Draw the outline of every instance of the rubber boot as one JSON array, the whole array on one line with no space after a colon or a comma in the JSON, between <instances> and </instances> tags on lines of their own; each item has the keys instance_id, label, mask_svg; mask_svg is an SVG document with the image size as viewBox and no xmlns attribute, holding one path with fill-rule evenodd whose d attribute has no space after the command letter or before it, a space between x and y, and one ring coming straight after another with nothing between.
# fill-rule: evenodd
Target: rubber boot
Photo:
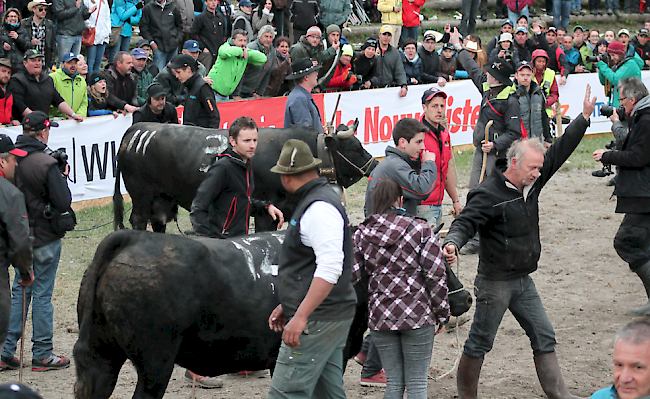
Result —
<instances>
[{"instance_id":1,"label":"rubber boot","mask_svg":"<svg viewBox=\"0 0 650 399\"><path fill-rule=\"evenodd\" d=\"M549 399L580 399L580 398L569 393L568 389L563 379L556 353L551 353L534 357L534 360L538 378L543 389Z\"/></svg>"},{"instance_id":2,"label":"rubber boot","mask_svg":"<svg viewBox=\"0 0 650 399\"><path fill-rule=\"evenodd\" d=\"M484 358L473 358L463 354L460 360L457 373L457 381L458 399L477 399L477 391L479 378L482 365Z\"/></svg>"},{"instance_id":3,"label":"rubber boot","mask_svg":"<svg viewBox=\"0 0 650 399\"><path fill-rule=\"evenodd\" d=\"M643 283L648 297L648 302L640 308L634 308L630 309L630 314L636 316L646 316L650 315L650 262L646 262L646 263L638 267L634 271L639 277Z\"/></svg>"}]
</instances>

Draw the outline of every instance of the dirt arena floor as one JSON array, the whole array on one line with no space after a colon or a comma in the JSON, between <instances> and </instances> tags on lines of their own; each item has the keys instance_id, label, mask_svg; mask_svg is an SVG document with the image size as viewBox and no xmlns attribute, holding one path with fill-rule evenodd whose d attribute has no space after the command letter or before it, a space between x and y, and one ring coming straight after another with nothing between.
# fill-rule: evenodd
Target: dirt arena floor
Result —
<instances>
[{"instance_id":1,"label":"dirt arena floor","mask_svg":"<svg viewBox=\"0 0 650 399\"><path fill-rule=\"evenodd\" d=\"M640 281L617 256L611 242L623 216L614 214L615 199L609 199L613 189L604 185L604 179L593 178L586 168L559 171L542 193L540 207L542 253L538 271L532 275L557 334L557 350L565 379L572 393L586 398L597 390L611 384L611 357L614 332L632 319L626 312L629 308L645 303L645 295ZM510 313L506 313L496 338L494 349L486 356L479 387L479 396L483 398L534 398L545 397L536 377L529 341ZM65 253L58 273L64 278L67 273L75 278L63 292L58 289L55 301L55 352L71 356L77 333L76 312L76 292L84 265L73 266L78 260L66 258ZM196 389L196 398L266 398L270 381L269 373L265 372L262 377L223 376L224 388L210 390ZM75 376L73 368L37 374L26 368L24 380L38 389L46 399L71 398ZM447 331L436 337L430 372L431 376L437 376L452 368L458 352L457 336L461 346L466 339L469 327L469 322L455 330ZM351 361L344 378L349 398L383 398L383 389L360 387L360 366ZM184 370L177 367L165 395L165 399L183 399L192 397L191 385L183 377ZM455 372L444 378L429 382L429 398L455 398ZM136 383L136 375L132 367L126 363L112 398L131 398ZM476 271L477 256L461 256L459 277L470 290ZM84 246L93 252L99 240L81 236L65 242L64 252L71 247ZM362 213L358 197L353 203L351 214L353 224L361 221ZM18 371L0 372L0 382L18 380ZM31 346L28 339L26 362L31 362ZM463 203L467 188L460 190ZM448 197L444 210L451 209ZM444 216L448 226L452 216Z\"/></svg>"}]
</instances>

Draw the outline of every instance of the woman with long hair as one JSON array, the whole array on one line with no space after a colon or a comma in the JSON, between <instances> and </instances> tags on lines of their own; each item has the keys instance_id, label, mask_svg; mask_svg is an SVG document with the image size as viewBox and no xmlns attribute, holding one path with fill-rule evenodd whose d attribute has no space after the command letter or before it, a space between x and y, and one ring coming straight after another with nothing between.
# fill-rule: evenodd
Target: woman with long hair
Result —
<instances>
[{"instance_id":1,"label":"woman with long hair","mask_svg":"<svg viewBox=\"0 0 650 399\"><path fill-rule=\"evenodd\" d=\"M118 116L117 112L110 110L107 101L109 94L106 87L106 77L100 70L95 70L90 75L87 80L88 104L88 116L90 117L94 116L109 115Z\"/></svg>"},{"instance_id":2,"label":"woman with long hair","mask_svg":"<svg viewBox=\"0 0 650 399\"><path fill-rule=\"evenodd\" d=\"M24 52L31 47L30 37L26 30L20 29L22 20L20 12L17 8L9 8L4 14L2 18L2 24L0 28L0 41L1 45L0 52L0 58L5 58L9 59L13 68L19 67L17 65L22 65Z\"/></svg>"},{"instance_id":3,"label":"woman with long hair","mask_svg":"<svg viewBox=\"0 0 650 399\"><path fill-rule=\"evenodd\" d=\"M253 10L252 20L253 32L256 37L257 34L262 27L266 25L271 25L274 18L274 13L271 12L273 7L272 0L261 0L259 6Z\"/></svg>"},{"instance_id":4,"label":"woman with long hair","mask_svg":"<svg viewBox=\"0 0 650 399\"><path fill-rule=\"evenodd\" d=\"M354 249L353 284L361 280L362 270L368 273L368 308L370 333L379 352L387 380L384 399L403 398L405 390L409 399L426 399L428 374L437 323L442 328L450 314L444 261L439 241L425 220L406 215L402 205L403 200L401 186L393 179L382 179L373 190L373 214L360 224L353 237Z\"/></svg>"}]
</instances>

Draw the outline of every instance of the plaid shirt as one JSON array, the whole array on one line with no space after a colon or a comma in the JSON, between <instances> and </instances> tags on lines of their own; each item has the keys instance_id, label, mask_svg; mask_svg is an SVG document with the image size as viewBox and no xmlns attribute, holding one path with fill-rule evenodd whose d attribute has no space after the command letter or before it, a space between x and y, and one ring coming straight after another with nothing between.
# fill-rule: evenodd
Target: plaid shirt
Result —
<instances>
[{"instance_id":1,"label":"plaid shirt","mask_svg":"<svg viewBox=\"0 0 650 399\"><path fill-rule=\"evenodd\" d=\"M36 25L32 19L31 27L32 31L32 35L30 41L33 39L40 39L40 43L35 47L39 54L45 54L46 30L46 26L45 21L42 21L40 25ZM43 59L43 63L45 63L45 59Z\"/></svg>"},{"instance_id":2,"label":"plaid shirt","mask_svg":"<svg viewBox=\"0 0 650 399\"><path fill-rule=\"evenodd\" d=\"M369 327L373 330L398 330L415 329L448 321L450 315L445 267L439 242L426 222L411 217L392 214L371 215L359 226L353 237L355 253L353 271L353 284L361 279L361 267L365 268L369 275Z\"/></svg>"}]
</instances>

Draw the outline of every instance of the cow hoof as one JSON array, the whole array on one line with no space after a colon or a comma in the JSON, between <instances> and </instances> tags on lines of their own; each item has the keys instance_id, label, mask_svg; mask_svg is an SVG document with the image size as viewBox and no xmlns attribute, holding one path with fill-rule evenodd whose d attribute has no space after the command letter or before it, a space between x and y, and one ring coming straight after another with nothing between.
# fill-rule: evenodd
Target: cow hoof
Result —
<instances>
[{"instance_id":1,"label":"cow hoof","mask_svg":"<svg viewBox=\"0 0 650 399\"><path fill-rule=\"evenodd\" d=\"M185 378L192 382L195 380L197 386L208 389L215 388L219 388L223 387L223 382L220 378L214 377L207 377L201 376L190 371L191 370L186 370L185 374Z\"/></svg>"}]
</instances>

